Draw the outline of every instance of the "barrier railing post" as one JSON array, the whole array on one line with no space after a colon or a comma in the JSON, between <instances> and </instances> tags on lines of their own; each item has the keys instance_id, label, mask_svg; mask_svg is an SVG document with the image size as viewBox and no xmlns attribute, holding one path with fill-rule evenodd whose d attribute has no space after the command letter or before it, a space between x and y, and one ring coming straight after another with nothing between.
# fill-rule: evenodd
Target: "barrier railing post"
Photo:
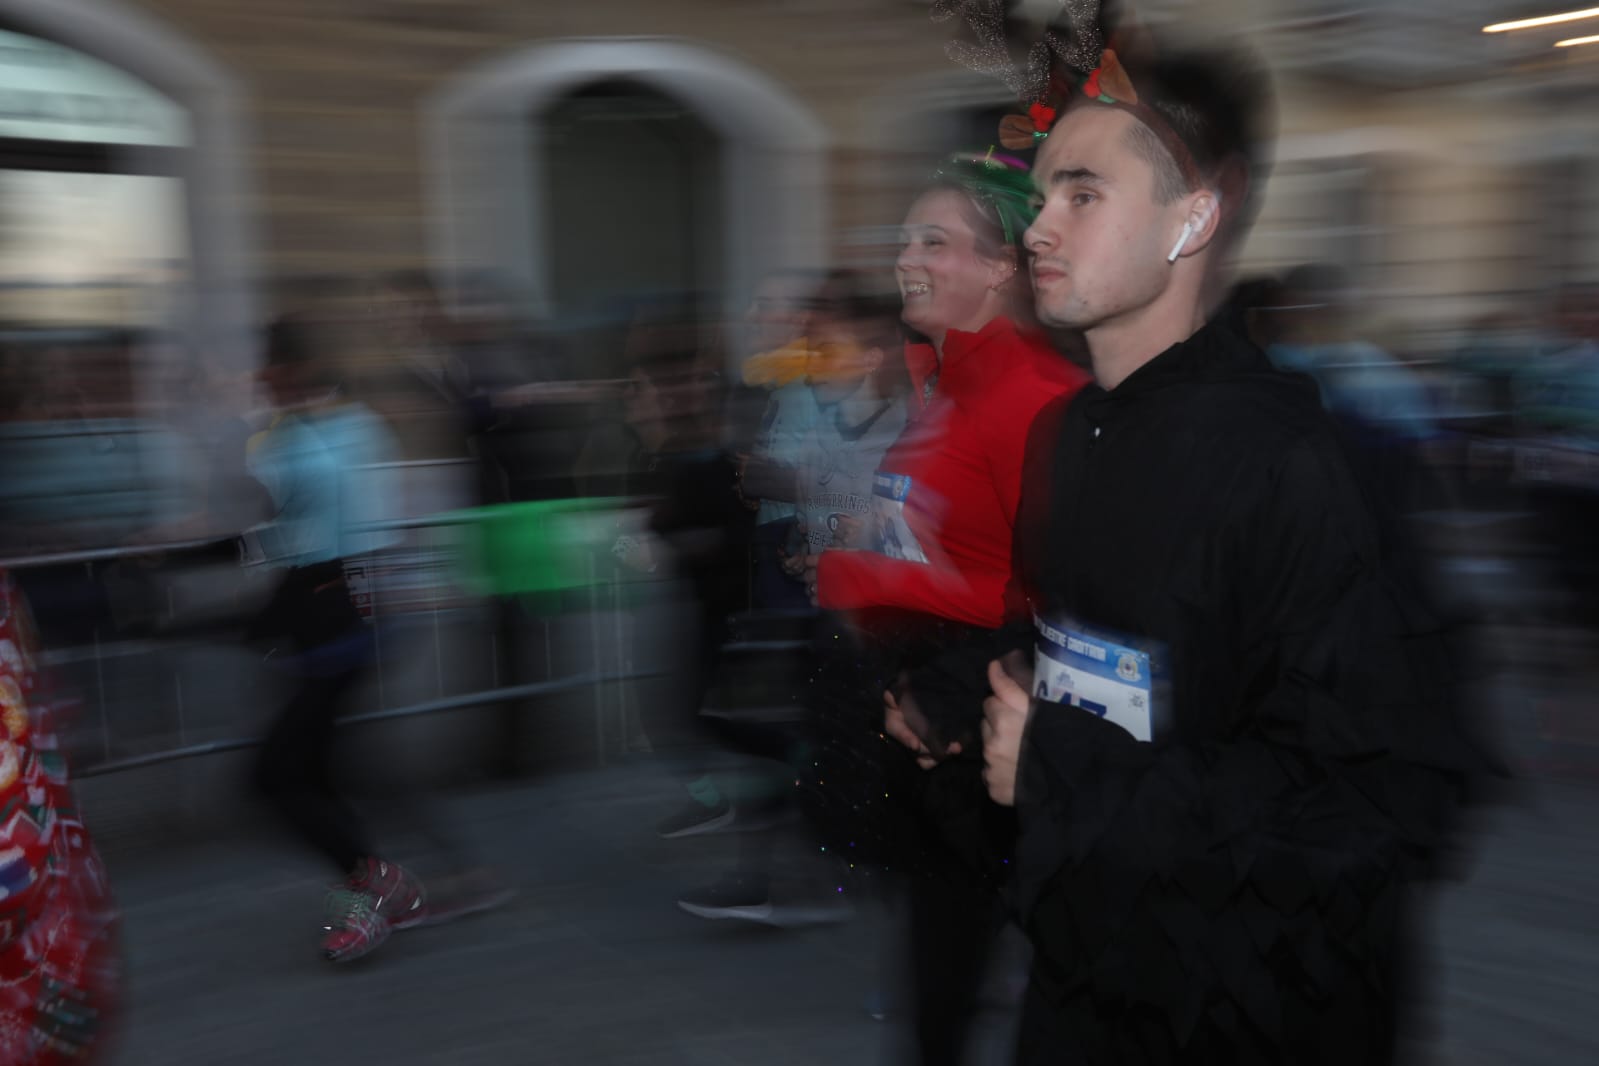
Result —
<instances>
[{"instance_id":1,"label":"barrier railing post","mask_svg":"<svg viewBox=\"0 0 1599 1066\"><path fill-rule=\"evenodd\" d=\"M367 604L372 617L377 710L346 716L342 722L372 722L559 694L574 693L573 711L578 705L576 694L585 688L592 692L597 765L610 764L609 742L619 742L624 750L631 744L628 684L661 675L637 672L639 636L626 613L626 599L621 579L608 579L609 590L600 588L598 560L585 552L586 605L589 611L590 671L557 676L553 631L558 622L570 633L583 632L571 615L540 612L545 676L540 683L503 685L505 677L516 678L499 656L518 654L499 634L495 634L493 688L446 697L443 660L442 612L451 601L438 578L442 563L424 577L429 583L426 605L431 612L438 672L434 700L391 707L386 657L390 650L379 621L389 606L383 598L375 565L366 586ZM96 620L89 644L44 653L60 663L81 663L92 657L99 732L99 761L80 770L83 776L95 776L255 746L258 738L190 741L187 728L185 661L173 661L172 685L177 740L174 744L119 757L110 708L108 661L134 655L162 655L171 649L173 633L145 641L110 641ZM172 554L216 545L218 538L78 551L0 560L0 569L83 565L87 580L94 583L100 562L157 553ZM421 531L462 522L454 513L373 523L359 527L365 532L408 530L413 538ZM165 588L167 620L184 630L177 611L177 590ZM245 531L241 536L240 564L245 570L257 565ZM608 737L608 694L615 693L618 731ZM573 642L574 655L569 665L576 668L584 658ZM397 602L402 611L418 601L402 599ZM614 616L607 627L601 609L609 609ZM179 641L195 639L192 625Z\"/></svg>"},{"instance_id":2,"label":"barrier railing post","mask_svg":"<svg viewBox=\"0 0 1599 1066\"><path fill-rule=\"evenodd\" d=\"M609 583L614 617L615 647L619 674L631 673L634 668L634 642L630 637L622 602L622 582L619 574ZM628 693L623 683L618 680L615 684L616 705L618 713L617 725L618 751L624 756L629 752Z\"/></svg>"},{"instance_id":3,"label":"barrier railing post","mask_svg":"<svg viewBox=\"0 0 1599 1066\"><path fill-rule=\"evenodd\" d=\"M96 694L101 728L102 758L109 760L111 756L112 744L100 633L100 627L97 620L93 627L93 641ZM84 565L86 578L92 582L94 575L94 562L85 561Z\"/></svg>"},{"instance_id":4,"label":"barrier railing post","mask_svg":"<svg viewBox=\"0 0 1599 1066\"><path fill-rule=\"evenodd\" d=\"M435 656L436 675L435 696L441 698L445 695L444 672L445 668L444 664L438 576L433 571L432 560L434 556L433 545L429 544L420 552L421 570L428 589L428 600L432 619L433 641ZM432 539L422 536L417 539L425 541ZM420 531L425 534L430 531Z\"/></svg>"},{"instance_id":5,"label":"barrier railing post","mask_svg":"<svg viewBox=\"0 0 1599 1066\"><path fill-rule=\"evenodd\" d=\"M596 566L591 554L585 553L586 561L591 643L593 651L595 676L604 675L603 652L601 639L599 601L597 593ZM602 767L607 764L604 731L604 686L597 683L594 687L594 715L597 765Z\"/></svg>"}]
</instances>

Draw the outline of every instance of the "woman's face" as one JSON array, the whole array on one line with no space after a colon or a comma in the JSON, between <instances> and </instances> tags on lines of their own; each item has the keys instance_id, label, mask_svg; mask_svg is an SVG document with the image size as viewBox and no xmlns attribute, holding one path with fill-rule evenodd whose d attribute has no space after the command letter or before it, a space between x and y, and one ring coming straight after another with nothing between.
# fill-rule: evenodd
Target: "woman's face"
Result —
<instances>
[{"instance_id":1,"label":"woman's face","mask_svg":"<svg viewBox=\"0 0 1599 1066\"><path fill-rule=\"evenodd\" d=\"M976 333L1001 312L1003 305L997 289L1016 272L1013 263L983 255L971 219L973 209L959 191L935 188L919 198L908 212L902 228L901 251L896 263L896 274L903 302L903 322L937 342L951 329Z\"/></svg>"}]
</instances>

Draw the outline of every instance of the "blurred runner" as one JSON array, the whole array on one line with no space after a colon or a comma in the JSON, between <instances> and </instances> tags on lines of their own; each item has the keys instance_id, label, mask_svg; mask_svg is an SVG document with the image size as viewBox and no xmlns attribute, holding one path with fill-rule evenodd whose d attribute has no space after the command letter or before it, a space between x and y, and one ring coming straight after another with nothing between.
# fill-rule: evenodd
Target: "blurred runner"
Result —
<instances>
[{"instance_id":1,"label":"blurred runner","mask_svg":"<svg viewBox=\"0 0 1599 1066\"><path fill-rule=\"evenodd\" d=\"M294 691L269 730L256 764L255 784L284 821L306 843L328 859L342 880L329 893L322 951L331 962L349 962L379 947L393 930L419 924L429 913L421 881L377 854L364 823L339 789L334 766L335 725L341 708L373 667L375 650L373 633L352 601L344 570L344 560L392 542L392 536L357 533L356 528L384 512L380 489L367 467L392 460L397 450L381 420L364 406L344 400L339 375L307 319L280 319L268 331L265 378L280 412L277 422L251 444L250 467L277 505L276 519L259 534L265 558L283 572L276 591L251 628L251 637L270 643L269 661L293 680Z\"/></svg>"},{"instance_id":2,"label":"blurred runner","mask_svg":"<svg viewBox=\"0 0 1599 1066\"><path fill-rule=\"evenodd\" d=\"M820 415L803 450L805 462L794 473L799 512L784 553L789 574L797 582L804 574L806 556L828 549L861 546L868 535L874 475L883 455L905 428L908 384L902 360L898 306L863 296L849 278L837 277L823 290L804 350L794 348ZM782 804L793 795L795 776L811 778L819 748L843 741L853 754L862 750L861 731L871 725L856 701L816 700L815 676L839 671L838 663L826 669L811 667L812 684L804 687L805 715L779 721L745 720L735 713L710 719L722 739L735 750L781 765L770 793ZM771 889L773 833L750 833L740 840L739 868L715 883L683 894L677 905L689 913L708 919L741 919L782 924L834 920L848 915L833 878L824 896L775 901ZM836 855L847 855L849 839L857 834L851 810L859 789L872 790L881 776L868 770L870 755L835 774L825 796L807 795L805 805L817 832ZM841 644L828 626L813 642L814 658L854 661L859 656L853 641ZM864 874L869 864L864 845L848 860ZM740 797L745 800L753 786L747 784Z\"/></svg>"},{"instance_id":3,"label":"blurred runner","mask_svg":"<svg viewBox=\"0 0 1599 1066\"><path fill-rule=\"evenodd\" d=\"M897 271L904 323L922 338L904 350L911 379L910 423L874 471L872 509L863 547L837 544L807 558L812 594L821 607L847 614L863 637L859 654L834 666L817 687L858 708L859 740L845 738L815 760L813 788L855 790L855 826L909 876L911 977L918 1053L923 1064L962 1062L985 966L1002 920L994 889L936 835L933 812L954 806L969 811L981 789L975 744L985 663L964 653L1010 619L1005 597L1025 440L1034 418L1052 399L1075 392L1088 378L1056 351L1034 321L1025 264L1018 243L1033 214L1032 180L1024 163L990 154L949 159L906 214ZM955 754L933 774L920 776L904 753L881 748L874 723L884 698L897 713L913 718L932 750ZM887 772L884 788L852 786L850 774L874 785Z\"/></svg>"}]
</instances>

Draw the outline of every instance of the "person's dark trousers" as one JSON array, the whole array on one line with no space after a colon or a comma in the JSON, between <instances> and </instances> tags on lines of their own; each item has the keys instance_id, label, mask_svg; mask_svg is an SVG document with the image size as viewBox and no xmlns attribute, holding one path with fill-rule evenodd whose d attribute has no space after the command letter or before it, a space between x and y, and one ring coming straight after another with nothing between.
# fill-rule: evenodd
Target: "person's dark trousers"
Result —
<instances>
[{"instance_id":1,"label":"person's dark trousers","mask_svg":"<svg viewBox=\"0 0 1599 1066\"><path fill-rule=\"evenodd\" d=\"M359 860L371 854L365 827L335 785L334 752L336 721L343 704L374 663L376 638L350 599L341 560L331 560L289 569L250 629L249 637L270 645L269 662L278 662L295 680L295 689L268 731L255 766L254 785L271 806L302 839L331 860L343 876L349 874Z\"/></svg>"},{"instance_id":2,"label":"person's dark trousers","mask_svg":"<svg viewBox=\"0 0 1599 1066\"><path fill-rule=\"evenodd\" d=\"M970 1061L972 1037L978 1014L980 989L1000 927L998 900L991 890L977 886L970 878L921 875L908 878L910 987L912 994L914 1047L918 1066L953 1066Z\"/></svg>"},{"instance_id":3,"label":"person's dark trousers","mask_svg":"<svg viewBox=\"0 0 1599 1066\"><path fill-rule=\"evenodd\" d=\"M534 651L535 620L521 602L511 597L496 597L488 605L497 648L499 686L509 688L551 679L545 642L539 642L538 650ZM493 749L489 757L492 770L499 776L509 779L521 778L530 771L535 743L534 718L536 711L533 699L505 699L497 705Z\"/></svg>"},{"instance_id":4,"label":"person's dark trousers","mask_svg":"<svg viewBox=\"0 0 1599 1066\"><path fill-rule=\"evenodd\" d=\"M334 749L336 722L342 704L364 674L364 666L353 666L336 672L302 674L295 691L271 727L258 756L254 776L255 786L272 808L299 837L332 862L342 877L350 872L362 858L372 854L361 819L335 786Z\"/></svg>"},{"instance_id":5,"label":"person's dark trousers","mask_svg":"<svg viewBox=\"0 0 1599 1066\"><path fill-rule=\"evenodd\" d=\"M708 732L723 748L760 760L770 779L771 792L765 799L766 806L775 813L793 801L793 789L789 785L810 746L806 729L800 721L763 722L743 720L735 716L703 715L701 719ZM776 837L770 831L740 834L738 845L738 870L745 877L764 878L771 874Z\"/></svg>"},{"instance_id":6,"label":"person's dark trousers","mask_svg":"<svg viewBox=\"0 0 1599 1066\"><path fill-rule=\"evenodd\" d=\"M782 555L796 522L793 517L759 525L754 528L751 545L754 556L754 566L752 580L752 599L755 607L770 610L803 610L810 607L809 597L802 582L786 574L782 568Z\"/></svg>"}]
</instances>

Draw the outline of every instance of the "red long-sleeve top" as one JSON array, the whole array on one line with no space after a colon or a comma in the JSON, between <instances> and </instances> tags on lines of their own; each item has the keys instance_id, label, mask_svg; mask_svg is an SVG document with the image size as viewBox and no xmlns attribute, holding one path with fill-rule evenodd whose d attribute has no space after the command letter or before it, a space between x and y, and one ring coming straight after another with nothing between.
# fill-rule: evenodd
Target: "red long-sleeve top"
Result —
<instances>
[{"instance_id":1,"label":"red long-sleeve top","mask_svg":"<svg viewBox=\"0 0 1599 1066\"><path fill-rule=\"evenodd\" d=\"M930 344L907 345L905 355L912 382L912 422L883 458L881 472L909 477L913 485L904 502L905 521L924 549L928 563L893 559L868 551L827 551L818 562L818 601L829 609L895 608L916 611L993 629L1006 622L1005 591L1010 576L1013 526L1021 488L1023 458L1028 432L1037 413L1055 397L1077 390L1090 378L1058 353L1041 333L1020 330L1007 319L997 318L977 333L951 331L945 339L943 367ZM923 388L935 372L938 376L931 400L923 406Z\"/></svg>"}]
</instances>

